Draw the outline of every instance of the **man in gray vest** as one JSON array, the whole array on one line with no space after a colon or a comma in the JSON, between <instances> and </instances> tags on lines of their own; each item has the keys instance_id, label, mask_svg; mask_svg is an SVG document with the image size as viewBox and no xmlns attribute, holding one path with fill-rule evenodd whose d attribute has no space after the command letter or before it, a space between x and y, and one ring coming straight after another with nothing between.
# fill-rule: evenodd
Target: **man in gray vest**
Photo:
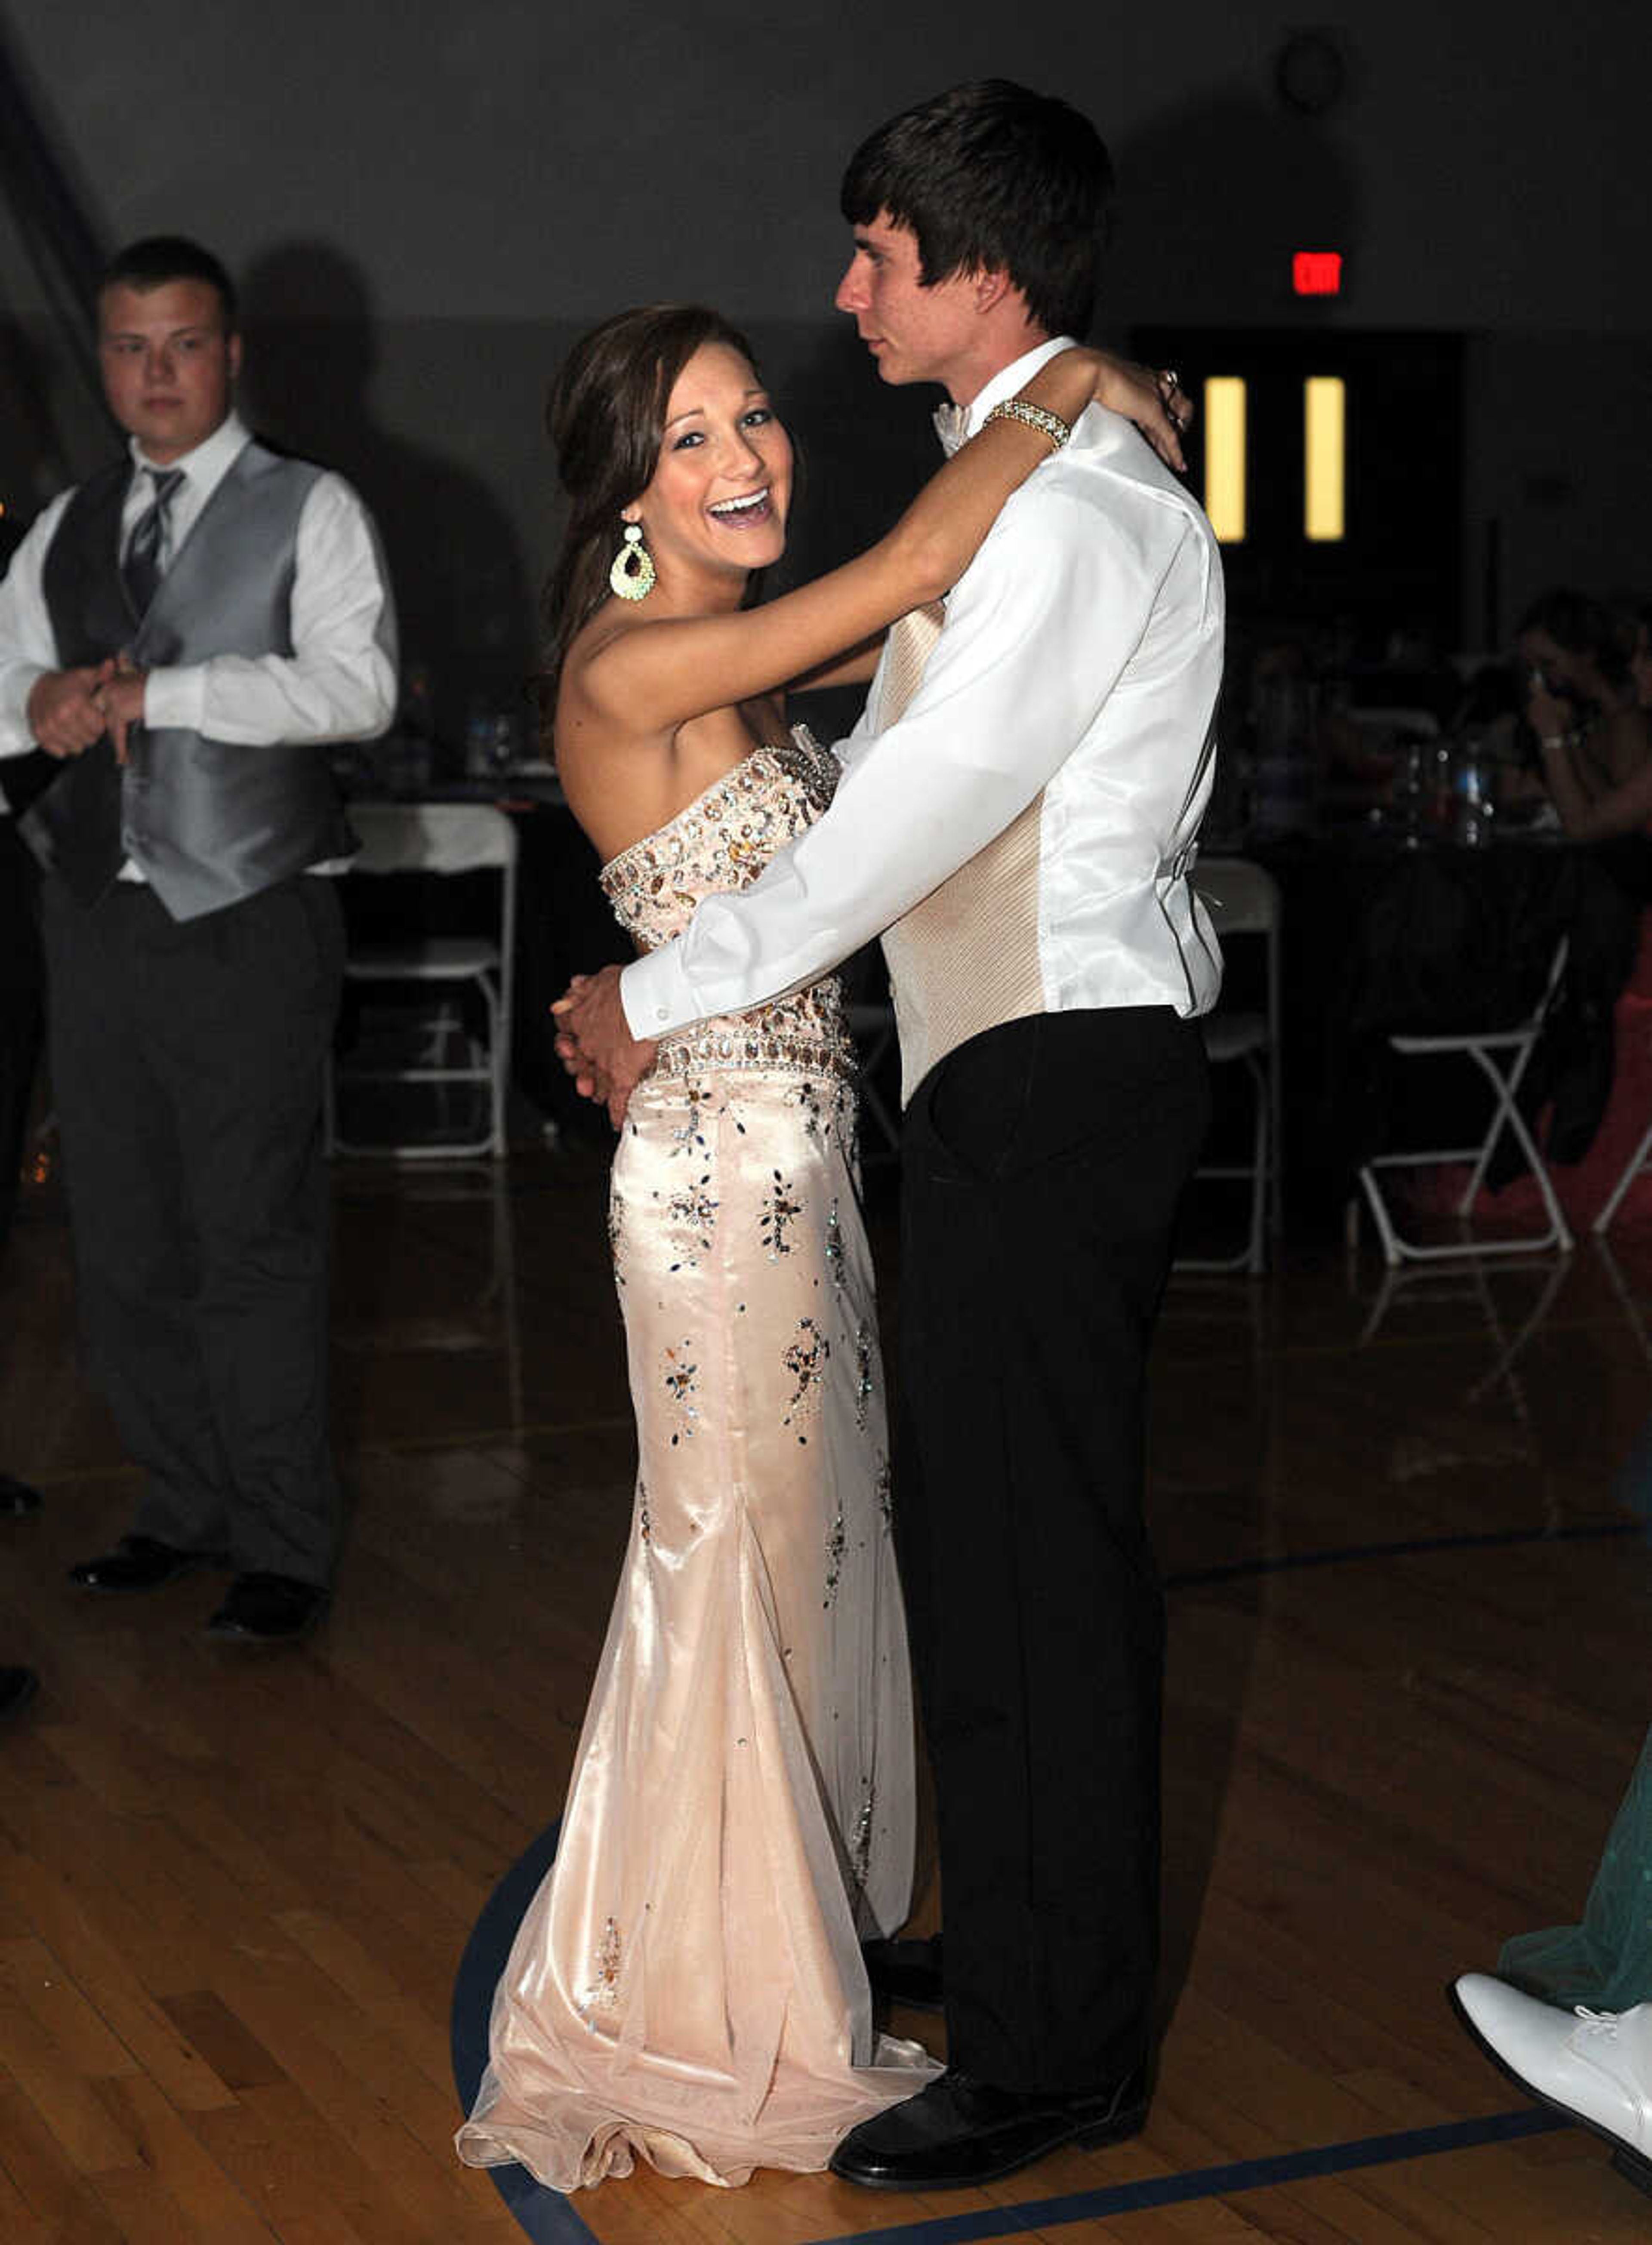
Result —
<instances>
[{"instance_id":1,"label":"man in gray vest","mask_svg":"<svg viewBox=\"0 0 1652 2245\"><path fill-rule=\"evenodd\" d=\"M329 770L327 743L374 736L390 723L395 699L394 619L374 532L357 496L336 476L254 441L231 404L241 355L230 280L210 254L182 238L151 238L117 256L99 294L104 390L130 453L52 503L32 526L0 588L0 756L42 749L62 766L21 824L41 865L51 1072L64 1150L82 1327L91 1367L146 1480L132 1535L71 1572L91 1592L147 1591L203 1563L228 1563L235 1576L209 1627L220 1638L269 1641L300 1636L325 1609L338 1511L327 1421L328 1212L320 1130L323 1071L337 1005L343 946L337 900L324 878L352 846Z\"/></svg>"}]
</instances>

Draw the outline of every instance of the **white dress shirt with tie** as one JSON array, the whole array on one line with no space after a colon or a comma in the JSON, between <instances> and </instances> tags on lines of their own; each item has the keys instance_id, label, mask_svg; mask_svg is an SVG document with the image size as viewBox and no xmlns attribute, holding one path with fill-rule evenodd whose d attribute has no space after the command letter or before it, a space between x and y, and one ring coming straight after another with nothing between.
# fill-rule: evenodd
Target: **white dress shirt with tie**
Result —
<instances>
[{"instance_id":1,"label":"white dress shirt with tie","mask_svg":"<svg viewBox=\"0 0 1652 2245\"><path fill-rule=\"evenodd\" d=\"M291 610L292 655L219 656L201 663L152 669L146 682L145 719L153 729L184 728L220 742L247 744L352 740L380 732L395 709L396 682L393 614L376 538L359 499L343 478L329 471L317 478L299 519ZM42 585L44 561L71 493L64 492L44 510L18 548L0 589L0 758L25 753L34 745L27 716L28 697L39 676L59 665ZM185 471L167 508L163 571L248 439L247 427L233 411L201 445L172 464ZM121 553L153 495L147 461L135 438L129 441L134 468L122 511Z\"/></svg>"},{"instance_id":2,"label":"white dress shirt with tie","mask_svg":"<svg viewBox=\"0 0 1652 2245\"><path fill-rule=\"evenodd\" d=\"M1220 948L1186 878L1212 778L1214 709L1221 675L1224 602L1219 551L1201 510L1129 423L1091 406L1063 450L1038 466L1010 500L946 604L946 621L915 695L896 722L880 728L887 653L860 722L839 751L846 774L829 812L744 892L703 901L683 936L622 970L621 999L634 1035L656 1039L702 1017L741 1011L814 980L907 913L1039 798L1037 951L1044 1011L1166 1004L1184 1017L1208 1011L1220 987ZM969 433L1068 342L1057 337L1004 368L970 404Z\"/></svg>"}]
</instances>

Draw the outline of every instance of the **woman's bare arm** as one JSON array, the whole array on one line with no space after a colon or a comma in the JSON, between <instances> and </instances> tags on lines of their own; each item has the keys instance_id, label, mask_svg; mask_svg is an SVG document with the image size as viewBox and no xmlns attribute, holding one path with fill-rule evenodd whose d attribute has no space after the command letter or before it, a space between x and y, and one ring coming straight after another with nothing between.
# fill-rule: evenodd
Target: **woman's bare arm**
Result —
<instances>
[{"instance_id":1,"label":"woman's bare arm","mask_svg":"<svg viewBox=\"0 0 1652 2245\"><path fill-rule=\"evenodd\" d=\"M1180 472L1186 466L1180 439L1193 419L1193 409L1177 377L1098 349L1093 390L1094 401L1132 421L1166 464ZM870 683L884 642L881 633L789 683L792 691Z\"/></svg>"},{"instance_id":2,"label":"woman's bare arm","mask_svg":"<svg viewBox=\"0 0 1652 2245\"><path fill-rule=\"evenodd\" d=\"M1572 736L1547 735L1540 740L1543 765L1549 794L1567 833L1576 840L1591 841L1640 831L1652 831L1652 756L1646 757L1623 781L1592 792L1582 782Z\"/></svg>"},{"instance_id":3,"label":"woman's bare arm","mask_svg":"<svg viewBox=\"0 0 1652 2245\"><path fill-rule=\"evenodd\" d=\"M782 686L876 638L897 616L948 592L978 551L1007 499L1050 451L1050 439L1039 429L1010 418L995 420L937 471L889 532L862 554L819 580L759 608L720 615L620 623L586 654L569 685L598 720L620 722L629 735L655 736L697 716ZM1096 395L1098 363L1094 353L1071 349L1048 363L1018 395L1071 424Z\"/></svg>"},{"instance_id":4,"label":"woman's bare arm","mask_svg":"<svg viewBox=\"0 0 1652 2245\"><path fill-rule=\"evenodd\" d=\"M1163 372L1100 350L1094 391L1096 402L1132 422L1165 462L1180 473L1186 465L1180 439L1193 418L1193 406L1173 372Z\"/></svg>"},{"instance_id":5,"label":"woman's bare arm","mask_svg":"<svg viewBox=\"0 0 1652 2245\"><path fill-rule=\"evenodd\" d=\"M854 648L789 682L787 691L806 691L826 688L869 684L875 672L886 636L881 631Z\"/></svg>"}]
</instances>

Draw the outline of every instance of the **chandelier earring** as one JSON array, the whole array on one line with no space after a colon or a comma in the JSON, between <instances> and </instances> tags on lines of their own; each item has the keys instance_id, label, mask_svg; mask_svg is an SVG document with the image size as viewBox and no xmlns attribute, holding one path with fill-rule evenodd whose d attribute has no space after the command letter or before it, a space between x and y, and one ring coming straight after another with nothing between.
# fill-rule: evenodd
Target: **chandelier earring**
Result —
<instances>
[{"instance_id":1,"label":"chandelier earring","mask_svg":"<svg viewBox=\"0 0 1652 2245\"><path fill-rule=\"evenodd\" d=\"M636 602L645 598L656 582L656 566L644 542L641 524L629 521L624 525L623 543L610 567L609 582L612 591L622 599Z\"/></svg>"}]
</instances>

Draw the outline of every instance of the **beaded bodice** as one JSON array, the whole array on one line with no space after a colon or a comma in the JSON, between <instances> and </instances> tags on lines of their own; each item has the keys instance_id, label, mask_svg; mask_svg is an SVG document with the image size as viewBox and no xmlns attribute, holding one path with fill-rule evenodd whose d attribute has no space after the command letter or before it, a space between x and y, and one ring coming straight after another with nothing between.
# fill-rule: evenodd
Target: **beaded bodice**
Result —
<instances>
[{"instance_id":1,"label":"beaded bodice","mask_svg":"<svg viewBox=\"0 0 1652 2245\"><path fill-rule=\"evenodd\" d=\"M835 758L799 725L789 743L757 749L661 828L608 862L599 878L618 921L644 951L656 948L683 931L702 898L747 886L776 853L812 824L830 804L840 770ZM788 1073L851 1075L854 1065L838 979L832 977L744 1013L704 1021L662 1040L657 1067L676 1076L731 1068L772 1068Z\"/></svg>"}]
</instances>

